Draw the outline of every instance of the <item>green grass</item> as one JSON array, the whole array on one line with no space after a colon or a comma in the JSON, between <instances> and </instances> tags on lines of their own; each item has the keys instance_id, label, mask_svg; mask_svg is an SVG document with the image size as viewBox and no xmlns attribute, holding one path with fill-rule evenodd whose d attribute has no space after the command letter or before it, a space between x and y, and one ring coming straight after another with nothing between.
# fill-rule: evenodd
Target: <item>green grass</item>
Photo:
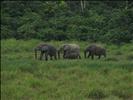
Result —
<instances>
[{"instance_id":1,"label":"green grass","mask_svg":"<svg viewBox=\"0 0 133 100\"><path fill-rule=\"evenodd\" d=\"M111 44L110 45L98 43L98 44L107 47L107 59L103 58L99 60L95 56L95 60L88 59L84 59L83 55L83 51L86 46L91 43L84 42L72 41L64 41L60 42L56 41L47 42L54 45L57 47L64 43L76 43L80 45L81 49L82 59L78 60L67 60L59 59L61 60L43 61L35 60L34 55L33 48L38 44L42 42L38 40L26 40L28 41L19 40L17 41L13 39L3 40L1 42L1 99L4 100L100 100L130 100L133 98L132 93L133 95L133 90L132 86L133 82L133 58L132 60L133 54L133 44L125 44L119 47L115 45Z\"/></svg>"}]
</instances>

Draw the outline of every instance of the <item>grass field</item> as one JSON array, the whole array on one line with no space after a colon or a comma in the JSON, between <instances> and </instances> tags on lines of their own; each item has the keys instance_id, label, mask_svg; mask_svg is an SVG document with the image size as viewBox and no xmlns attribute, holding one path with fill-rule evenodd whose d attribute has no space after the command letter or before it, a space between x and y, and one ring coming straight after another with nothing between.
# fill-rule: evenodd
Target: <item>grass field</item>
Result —
<instances>
[{"instance_id":1,"label":"grass field","mask_svg":"<svg viewBox=\"0 0 133 100\"><path fill-rule=\"evenodd\" d=\"M120 46L118 46L111 44L108 45L99 43L97 44L104 46L107 50L107 58L103 58L99 60L96 57L95 60L88 59L84 59L83 54L84 49L89 43L85 42L69 41L61 41L63 42L53 41L49 42L57 47L64 43L76 43L80 45L81 49L82 59L78 60L67 60L59 59L61 60L43 61L35 60L34 55L33 48L38 44L42 42L38 40L29 40L25 41L21 40L7 39L9 40L2 40L1 43L1 99L4 100L133 100L133 43L128 44L124 44Z\"/></svg>"}]
</instances>

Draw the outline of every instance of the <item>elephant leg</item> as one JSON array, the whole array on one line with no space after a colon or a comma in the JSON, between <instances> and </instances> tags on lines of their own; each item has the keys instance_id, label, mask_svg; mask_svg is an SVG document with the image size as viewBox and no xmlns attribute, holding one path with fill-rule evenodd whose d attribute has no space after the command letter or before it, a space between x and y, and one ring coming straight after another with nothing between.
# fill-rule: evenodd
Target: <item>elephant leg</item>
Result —
<instances>
[{"instance_id":1,"label":"elephant leg","mask_svg":"<svg viewBox=\"0 0 133 100\"><path fill-rule=\"evenodd\" d=\"M84 57L86 58L87 53L88 52L84 51Z\"/></svg>"},{"instance_id":2,"label":"elephant leg","mask_svg":"<svg viewBox=\"0 0 133 100\"><path fill-rule=\"evenodd\" d=\"M45 53L45 58L46 62L48 59L48 55L49 54Z\"/></svg>"},{"instance_id":3,"label":"elephant leg","mask_svg":"<svg viewBox=\"0 0 133 100\"><path fill-rule=\"evenodd\" d=\"M65 58L65 56L66 52L64 50L63 54L63 58Z\"/></svg>"},{"instance_id":4,"label":"elephant leg","mask_svg":"<svg viewBox=\"0 0 133 100\"><path fill-rule=\"evenodd\" d=\"M60 59L61 58L59 53L58 55L58 59Z\"/></svg>"},{"instance_id":5,"label":"elephant leg","mask_svg":"<svg viewBox=\"0 0 133 100\"><path fill-rule=\"evenodd\" d=\"M101 55L99 55L98 58L99 60L101 57Z\"/></svg>"},{"instance_id":6,"label":"elephant leg","mask_svg":"<svg viewBox=\"0 0 133 100\"><path fill-rule=\"evenodd\" d=\"M45 52L41 51L40 56L40 60L42 60L42 58L44 53Z\"/></svg>"},{"instance_id":7,"label":"elephant leg","mask_svg":"<svg viewBox=\"0 0 133 100\"><path fill-rule=\"evenodd\" d=\"M65 58L65 54L63 54L63 58Z\"/></svg>"},{"instance_id":8,"label":"elephant leg","mask_svg":"<svg viewBox=\"0 0 133 100\"><path fill-rule=\"evenodd\" d=\"M94 55L91 55L91 58L94 59Z\"/></svg>"},{"instance_id":9,"label":"elephant leg","mask_svg":"<svg viewBox=\"0 0 133 100\"><path fill-rule=\"evenodd\" d=\"M54 59L57 60L57 56L55 55L54 54Z\"/></svg>"},{"instance_id":10,"label":"elephant leg","mask_svg":"<svg viewBox=\"0 0 133 100\"><path fill-rule=\"evenodd\" d=\"M63 58L64 60L65 56L63 53Z\"/></svg>"},{"instance_id":11,"label":"elephant leg","mask_svg":"<svg viewBox=\"0 0 133 100\"><path fill-rule=\"evenodd\" d=\"M88 58L92 55L89 53L87 57Z\"/></svg>"},{"instance_id":12,"label":"elephant leg","mask_svg":"<svg viewBox=\"0 0 133 100\"><path fill-rule=\"evenodd\" d=\"M106 58L106 54L104 54L105 59Z\"/></svg>"},{"instance_id":13,"label":"elephant leg","mask_svg":"<svg viewBox=\"0 0 133 100\"><path fill-rule=\"evenodd\" d=\"M80 60L81 58L80 54L79 56L78 56Z\"/></svg>"},{"instance_id":14,"label":"elephant leg","mask_svg":"<svg viewBox=\"0 0 133 100\"><path fill-rule=\"evenodd\" d=\"M52 56L50 56L50 60L53 60Z\"/></svg>"},{"instance_id":15,"label":"elephant leg","mask_svg":"<svg viewBox=\"0 0 133 100\"><path fill-rule=\"evenodd\" d=\"M37 59L37 50L35 50L35 59Z\"/></svg>"}]
</instances>

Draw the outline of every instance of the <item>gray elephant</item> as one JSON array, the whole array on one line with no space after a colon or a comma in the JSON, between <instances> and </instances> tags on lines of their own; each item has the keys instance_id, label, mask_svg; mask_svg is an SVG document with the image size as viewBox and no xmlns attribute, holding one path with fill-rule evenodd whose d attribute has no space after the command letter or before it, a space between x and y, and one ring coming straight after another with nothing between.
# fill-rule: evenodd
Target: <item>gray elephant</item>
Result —
<instances>
[{"instance_id":1,"label":"gray elephant","mask_svg":"<svg viewBox=\"0 0 133 100\"><path fill-rule=\"evenodd\" d=\"M64 60L65 58L72 59L70 58L74 59L79 58L80 59L81 58L80 53L80 47L78 45L74 44L64 44L59 48L58 53L58 57L60 60L60 54L62 51Z\"/></svg>"},{"instance_id":2,"label":"gray elephant","mask_svg":"<svg viewBox=\"0 0 133 100\"><path fill-rule=\"evenodd\" d=\"M99 60L103 54L104 57L106 57L106 49L95 45L91 45L89 46L84 50L84 55L86 59L86 55L88 54L88 56L87 57L89 58L91 56L92 59L94 59L94 55L98 56ZM89 53L89 54L88 53Z\"/></svg>"},{"instance_id":3,"label":"gray elephant","mask_svg":"<svg viewBox=\"0 0 133 100\"><path fill-rule=\"evenodd\" d=\"M37 46L37 48L36 46L34 50L35 52L35 59L37 59L37 51L40 51L41 52L40 56L40 60L42 60L44 53L45 55L45 60L47 61L48 60L48 56L50 56L51 61L52 60L54 56L54 59L57 59L57 54L56 56L57 51L55 47L51 45L47 44L41 44Z\"/></svg>"},{"instance_id":4,"label":"gray elephant","mask_svg":"<svg viewBox=\"0 0 133 100\"><path fill-rule=\"evenodd\" d=\"M71 52L67 51L64 57L66 59L79 59L77 58L81 59L81 58L78 52L69 51Z\"/></svg>"}]
</instances>

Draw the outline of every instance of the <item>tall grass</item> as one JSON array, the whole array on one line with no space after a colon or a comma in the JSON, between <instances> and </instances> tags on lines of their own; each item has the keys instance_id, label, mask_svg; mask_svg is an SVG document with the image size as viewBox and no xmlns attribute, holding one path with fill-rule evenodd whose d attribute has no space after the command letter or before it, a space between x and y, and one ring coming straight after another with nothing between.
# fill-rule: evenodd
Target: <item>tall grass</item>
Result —
<instances>
[{"instance_id":1,"label":"tall grass","mask_svg":"<svg viewBox=\"0 0 133 100\"><path fill-rule=\"evenodd\" d=\"M80 45L81 49L82 59L72 60L64 60L62 59L58 60L40 61L34 59L34 54L33 49L37 44L42 43L42 41L36 40L26 40L28 41L10 39L8 40L2 40L1 43L1 99L4 100L100 100L131 100L132 98L133 89L130 87L132 86L133 68L132 55L133 51L132 44L125 44L119 47L112 44L108 45L99 43L98 44L106 47L107 51L107 58L97 59L96 56L94 60L88 59L84 59L83 52L84 48L91 43L86 42L70 41L54 41L46 42L52 44L57 47L64 43L75 43Z\"/></svg>"}]
</instances>

